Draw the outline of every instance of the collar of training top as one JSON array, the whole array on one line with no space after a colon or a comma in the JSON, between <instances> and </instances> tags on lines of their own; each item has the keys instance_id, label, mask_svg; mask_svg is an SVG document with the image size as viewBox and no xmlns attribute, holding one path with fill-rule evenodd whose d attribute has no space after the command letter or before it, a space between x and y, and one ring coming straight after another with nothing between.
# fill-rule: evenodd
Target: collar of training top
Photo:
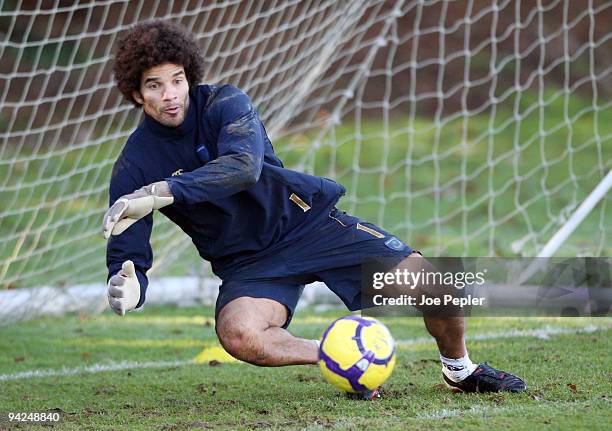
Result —
<instances>
[{"instance_id":1,"label":"collar of training top","mask_svg":"<svg viewBox=\"0 0 612 431\"><path fill-rule=\"evenodd\" d=\"M189 95L189 106L183 123L176 127L171 127L165 126L158 122L144 112L144 124L147 129L157 135L167 137L181 137L191 132L196 124L196 101Z\"/></svg>"}]
</instances>

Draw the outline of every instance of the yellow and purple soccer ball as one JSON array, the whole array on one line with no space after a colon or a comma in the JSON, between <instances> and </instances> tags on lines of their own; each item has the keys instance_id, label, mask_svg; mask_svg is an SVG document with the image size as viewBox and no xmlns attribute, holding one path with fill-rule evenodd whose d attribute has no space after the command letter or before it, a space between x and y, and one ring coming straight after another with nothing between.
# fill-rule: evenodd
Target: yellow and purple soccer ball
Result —
<instances>
[{"instance_id":1,"label":"yellow and purple soccer ball","mask_svg":"<svg viewBox=\"0 0 612 431\"><path fill-rule=\"evenodd\" d=\"M374 318L354 316L347 316L336 320L326 329L322 336L319 349L319 366L324 377L329 383L346 392L362 392L375 389L385 382L392 373L396 359L396 352L395 341L386 326Z\"/></svg>"}]
</instances>

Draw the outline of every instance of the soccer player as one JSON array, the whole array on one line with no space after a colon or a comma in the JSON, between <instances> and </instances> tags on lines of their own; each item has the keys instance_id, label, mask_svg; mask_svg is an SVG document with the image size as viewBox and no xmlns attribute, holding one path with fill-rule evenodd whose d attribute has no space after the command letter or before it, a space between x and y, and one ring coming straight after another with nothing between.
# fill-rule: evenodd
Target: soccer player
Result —
<instances>
[{"instance_id":1,"label":"soccer player","mask_svg":"<svg viewBox=\"0 0 612 431\"><path fill-rule=\"evenodd\" d=\"M334 181L286 169L276 155L256 110L246 94L232 85L198 85L203 75L203 61L196 42L186 29L169 21L154 21L133 26L118 43L114 71L118 87L127 100L144 111L144 120L130 136L114 166L110 186L110 207L103 220L103 234L107 238L108 298L111 308L120 315L143 305L148 283L146 274L153 260L150 242L154 211L158 210L190 236L201 257L211 262L213 271L222 280L216 304L216 331L221 344L235 358L261 366L274 366L317 363L318 342L294 337L287 329L304 285L318 280L322 281L353 311L361 308L360 263L368 256L384 257L398 265L426 260L419 253L383 229L335 208L345 189ZM463 317L430 317L425 317L425 326L439 346L444 381L455 390L468 392L521 391L526 389L524 382L512 374L496 370L486 364L473 364L465 348ZM359 395L367 400L377 396L376 391Z\"/></svg>"}]
</instances>

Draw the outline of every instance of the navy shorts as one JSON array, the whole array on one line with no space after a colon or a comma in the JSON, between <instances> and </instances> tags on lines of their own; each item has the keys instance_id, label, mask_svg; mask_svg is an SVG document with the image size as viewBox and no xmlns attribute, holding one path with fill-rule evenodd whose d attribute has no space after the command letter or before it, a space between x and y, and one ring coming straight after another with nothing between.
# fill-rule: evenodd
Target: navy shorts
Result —
<instances>
[{"instance_id":1,"label":"navy shorts","mask_svg":"<svg viewBox=\"0 0 612 431\"><path fill-rule=\"evenodd\" d=\"M274 254L238 269L223 280L216 303L216 317L223 307L231 301L240 297L268 298L284 304L288 311L288 318L284 326L286 328L289 324L305 284L321 280L342 300L349 310L353 311L361 309L361 265L364 259L371 257L383 257L393 267L415 251L410 247L389 233L374 225L334 208L323 225L304 237L282 248Z\"/></svg>"}]
</instances>

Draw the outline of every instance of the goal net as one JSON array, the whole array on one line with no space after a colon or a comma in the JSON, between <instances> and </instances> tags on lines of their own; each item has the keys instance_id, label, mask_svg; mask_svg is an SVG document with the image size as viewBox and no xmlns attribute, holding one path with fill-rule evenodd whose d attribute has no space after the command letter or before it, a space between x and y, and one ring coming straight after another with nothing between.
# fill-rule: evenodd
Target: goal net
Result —
<instances>
[{"instance_id":1,"label":"goal net","mask_svg":"<svg viewBox=\"0 0 612 431\"><path fill-rule=\"evenodd\" d=\"M257 107L278 153L287 167L336 179L349 190L339 207L387 229L430 256L534 256L562 226L612 168L612 1L520 1L486 0L446 1L316 1L279 0L266 2L216 1L95 1L8 0L0 2L0 290L42 286L72 286L105 280L105 241L100 237L101 219L106 209L111 165L142 116L116 91L111 72L115 41L133 23L159 18L178 21L195 33L207 63L205 83L230 82L248 92ZM158 214L152 240L157 274L200 274L202 266L188 238ZM609 197L604 196L557 251L558 255L611 255Z\"/></svg>"}]
</instances>

